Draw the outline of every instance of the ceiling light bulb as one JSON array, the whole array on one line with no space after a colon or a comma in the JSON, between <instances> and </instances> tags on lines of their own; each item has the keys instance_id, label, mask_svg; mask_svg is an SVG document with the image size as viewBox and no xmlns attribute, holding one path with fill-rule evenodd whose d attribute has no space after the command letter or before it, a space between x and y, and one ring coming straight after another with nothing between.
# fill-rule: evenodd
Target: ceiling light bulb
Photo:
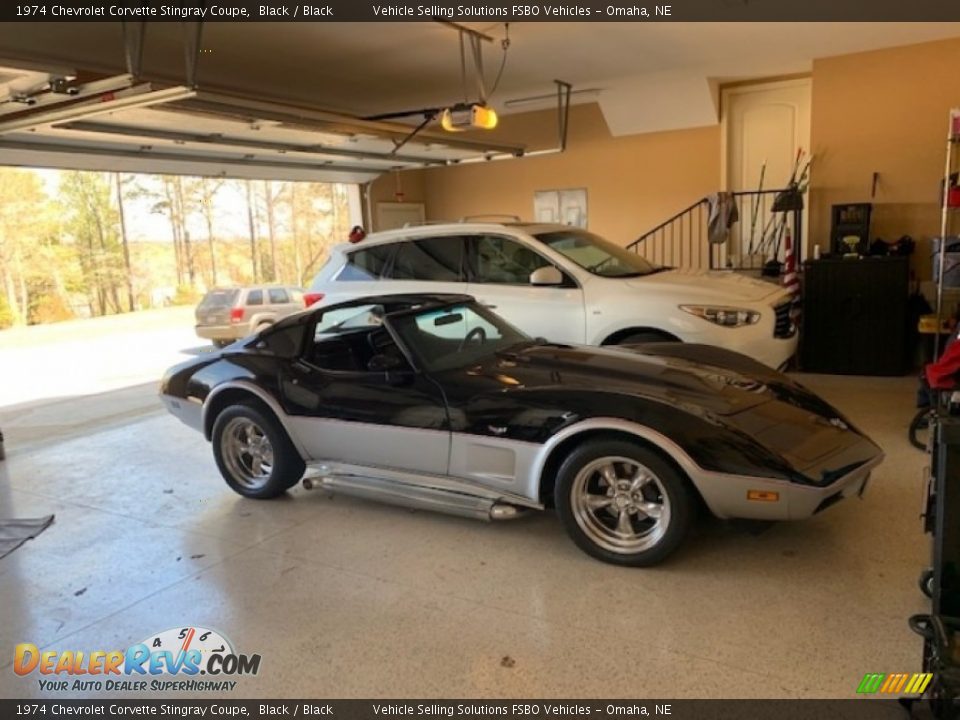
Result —
<instances>
[{"instance_id":1,"label":"ceiling light bulb","mask_svg":"<svg viewBox=\"0 0 960 720\"><path fill-rule=\"evenodd\" d=\"M474 105L472 108L472 124L476 127L488 130L494 129L497 125L498 121L498 117L496 111L492 108L487 107L480 105Z\"/></svg>"},{"instance_id":2,"label":"ceiling light bulb","mask_svg":"<svg viewBox=\"0 0 960 720\"><path fill-rule=\"evenodd\" d=\"M442 112L441 119L441 127L448 132L460 132L464 128L455 126L451 109L447 108Z\"/></svg>"}]
</instances>

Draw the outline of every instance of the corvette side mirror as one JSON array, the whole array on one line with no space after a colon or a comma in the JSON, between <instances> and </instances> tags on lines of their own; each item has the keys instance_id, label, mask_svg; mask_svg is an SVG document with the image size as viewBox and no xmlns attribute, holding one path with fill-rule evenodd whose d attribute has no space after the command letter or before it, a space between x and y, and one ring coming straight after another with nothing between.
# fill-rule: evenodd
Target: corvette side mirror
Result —
<instances>
[{"instance_id":1,"label":"corvette side mirror","mask_svg":"<svg viewBox=\"0 0 960 720\"><path fill-rule=\"evenodd\" d=\"M549 265L536 269L530 276L529 281L531 285L538 286L551 286L562 285L563 281L563 275L556 267Z\"/></svg>"}]
</instances>

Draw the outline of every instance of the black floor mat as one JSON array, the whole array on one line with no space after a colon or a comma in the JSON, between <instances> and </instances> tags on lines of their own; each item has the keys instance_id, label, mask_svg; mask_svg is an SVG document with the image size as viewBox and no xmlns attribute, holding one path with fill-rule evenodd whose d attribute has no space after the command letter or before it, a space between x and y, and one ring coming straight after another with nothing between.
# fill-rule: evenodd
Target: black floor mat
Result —
<instances>
[{"instance_id":1,"label":"black floor mat","mask_svg":"<svg viewBox=\"0 0 960 720\"><path fill-rule=\"evenodd\" d=\"M54 514L38 518L14 519L0 519L0 559L12 552L29 539L36 537L51 525L54 520Z\"/></svg>"}]
</instances>

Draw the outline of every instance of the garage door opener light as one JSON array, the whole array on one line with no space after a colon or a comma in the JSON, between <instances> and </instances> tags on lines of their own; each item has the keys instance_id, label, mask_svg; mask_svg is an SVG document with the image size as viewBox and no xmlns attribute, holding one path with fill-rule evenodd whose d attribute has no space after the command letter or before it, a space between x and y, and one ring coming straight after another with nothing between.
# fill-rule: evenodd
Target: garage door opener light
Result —
<instances>
[{"instance_id":1,"label":"garage door opener light","mask_svg":"<svg viewBox=\"0 0 960 720\"><path fill-rule=\"evenodd\" d=\"M496 111L482 104L474 104L470 105L460 105L444 109L441 116L441 127L448 132L460 132L470 129L477 129L492 130L497 126L498 118Z\"/></svg>"}]
</instances>

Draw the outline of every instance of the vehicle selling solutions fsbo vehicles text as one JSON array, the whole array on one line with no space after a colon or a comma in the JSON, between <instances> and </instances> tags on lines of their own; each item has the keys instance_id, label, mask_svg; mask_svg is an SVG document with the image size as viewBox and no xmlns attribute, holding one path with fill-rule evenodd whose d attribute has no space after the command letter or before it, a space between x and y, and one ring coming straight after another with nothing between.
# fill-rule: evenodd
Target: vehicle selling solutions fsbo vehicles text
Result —
<instances>
[{"instance_id":1,"label":"vehicle selling solutions fsbo vehicles text","mask_svg":"<svg viewBox=\"0 0 960 720\"><path fill-rule=\"evenodd\" d=\"M667 17L672 15L672 5L655 5L651 11L648 7L608 5L601 9L577 5L518 4L507 7L495 7L467 5L448 6L426 5L373 5L374 16L385 17L442 17L448 19L458 19L475 17L532 18L585 18L597 15L636 18Z\"/></svg>"}]
</instances>

